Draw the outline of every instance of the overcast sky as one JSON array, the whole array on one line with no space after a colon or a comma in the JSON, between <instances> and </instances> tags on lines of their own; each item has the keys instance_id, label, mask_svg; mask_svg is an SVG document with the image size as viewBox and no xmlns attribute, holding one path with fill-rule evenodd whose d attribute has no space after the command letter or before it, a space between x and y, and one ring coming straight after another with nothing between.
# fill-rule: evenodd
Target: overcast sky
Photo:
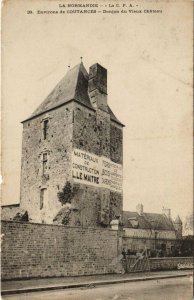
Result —
<instances>
[{"instance_id":1,"label":"overcast sky","mask_svg":"<svg viewBox=\"0 0 194 300\"><path fill-rule=\"evenodd\" d=\"M192 126L192 16L191 1L161 1L149 2L150 7L163 10L163 14L97 15L30 15L26 14L26 9L58 9L58 1L12 1L5 3L3 11L3 63L2 82L3 88L2 99L3 183L3 204L19 202L22 126L20 122L28 117L46 97L68 70L68 64L72 67L80 62L80 56L83 56L83 62L88 71L89 66L97 62L108 69L108 103L119 120L125 124L124 133L124 181L123 185L124 201L124 210L135 210L137 204L142 203L146 212L161 212L163 206L171 208L173 218L178 214L183 218L192 210L192 140L191 136ZM139 4L144 8L148 5L143 1Z\"/></svg>"}]
</instances>

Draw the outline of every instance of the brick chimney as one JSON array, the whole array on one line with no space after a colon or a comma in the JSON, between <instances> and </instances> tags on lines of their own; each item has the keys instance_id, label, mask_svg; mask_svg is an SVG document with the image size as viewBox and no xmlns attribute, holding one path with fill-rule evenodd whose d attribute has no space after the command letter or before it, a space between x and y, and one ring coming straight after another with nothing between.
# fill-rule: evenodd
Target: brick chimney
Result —
<instances>
[{"instance_id":1,"label":"brick chimney","mask_svg":"<svg viewBox=\"0 0 194 300\"><path fill-rule=\"evenodd\" d=\"M165 215L166 215L167 218L171 219L171 209L163 207L162 209L162 213Z\"/></svg>"},{"instance_id":2,"label":"brick chimney","mask_svg":"<svg viewBox=\"0 0 194 300\"><path fill-rule=\"evenodd\" d=\"M89 77L88 90L90 98L92 104L95 109L100 109L107 112L108 111L107 100L107 70L103 67L97 63L93 65L92 65L89 70Z\"/></svg>"},{"instance_id":3,"label":"brick chimney","mask_svg":"<svg viewBox=\"0 0 194 300\"><path fill-rule=\"evenodd\" d=\"M143 205L142 204L138 204L136 207L136 210L139 215L143 215Z\"/></svg>"}]
</instances>

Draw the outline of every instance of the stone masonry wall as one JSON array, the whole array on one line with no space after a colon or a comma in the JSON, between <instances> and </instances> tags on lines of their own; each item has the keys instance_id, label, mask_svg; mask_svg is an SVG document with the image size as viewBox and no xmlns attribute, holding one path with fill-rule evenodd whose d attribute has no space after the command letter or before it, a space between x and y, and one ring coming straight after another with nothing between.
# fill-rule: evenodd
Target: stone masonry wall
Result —
<instances>
[{"instance_id":1,"label":"stone masonry wall","mask_svg":"<svg viewBox=\"0 0 194 300\"><path fill-rule=\"evenodd\" d=\"M110 132L110 157L112 161L116 163L123 164L123 131L121 127L116 124L112 122L111 121ZM122 214L123 206L123 195L119 193L111 191L110 194L110 219L112 220L116 218L118 216Z\"/></svg>"},{"instance_id":2,"label":"stone masonry wall","mask_svg":"<svg viewBox=\"0 0 194 300\"><path fill-rule=\"evenodd\" d=\"M119 260L120 254L123 248L119 244L119 232L114 230L87 228L58 226L54 225L21 223L6 221L2 221L2 233L4 234L2 244L2 253L1 257L2 263L1 271L3 280L17 278L40 277L73 276L95 274L102 274L120 272L122 267Z\"/></svg>"},{"instance_id":3,"label":"stone masonry wall","mask_svg":"<svg viewBox=\"0 0 194 300\"><path fill-rule=\"evenodd\" d=\"M88 109L77 103L74 103L74 118L73 123L74 121L73 134L73 148L75 148L83 150L94 154L99 155L100 142L98 139L97 132L98 130L96 120L96 113L90 109Z\"/></svg>"},{"instance_id":4,"label":"stone masonry wall","mask_svg":"<svg viewBox=\"0 0 194 300\"><path fill-rule=\"evenodd\" d=\"M98 136L99 128L97 124L96 112L86 108L77 103L74 103L74 116L73 139L73 148L77 148L96 155L100 155L100 148L101 144ZM84 184L76 184L76 185L80 194L79 198L75 195L73 201L73 205L79 208L78 216L79 214L80 223L84 226L100 226L99 221L99 217L101 205L100 189L96 187L88 186Z\"/></svg>"},{"instance_id":5,"label":"stone masonry wall","mask_svg":"<svg viewBox=\"0 0 194 300\"><path fill-rule=\"evenodd\" d=\"M122 164L123 162L123 133L122 128L118 125L112 122L111 126L110 127L110 157L113 162Z\"/></svg>"},{"instance_id":6,"label":"stone masonry wall","mask_svg":"<svg viewBox=\"0 0 194 300\"><path fill-rule=\"evenodd\" d=\"M117 125L111 125L110 116L108 113L99 109L95 112L88 109L76 103L74 105L74 116L73 139L73 147L79 149L92 153L99 156L104 156L109 158L118 163L122 163L122 129L119 129ZM81 212L80 217L82 226L95 226L108 225L112 219L121 214L122 210L122 195L119 193L113 192L107 189L101 188L101 189L85 185L79 184L79 189L83 195L77 200L79 201L73 200L80 209ZM111 147L114 148L114 153L111 157Z\"/></svg>"},{"instance_id":7,"label":"stone masonry wall","mask_svg":"<svg viewBox=\"0 0 194 300\"><path fill-rule=\"evenodd\" d=\"M72 144L73 122L73 102L66 105L39 116L23 123L22 163L21 176L21 209L25 209L28 210L30 221L52 223L54 217L60 209L61 205L57 198L57 194L64 186L67 180L71 179L71 160ZM48 127L47 138L44 140L43 131L43 123L45 118L49 120ZM43 153L47 153L47 159L48 157L46 176L43 175ZM40 209L40 197L41 189L46 189L45 197L42 209Z\"/></svg>"},{"instance_id":8,"label":"stone masonry wall","mask_svg":"<svg viewBox=\"0 0 194 300\"><path fill-rule=\"evenodd\" d=\"M193 267L193 261L192 257L175 257L155 258L149 258L149 262L146 257L138 261L137 262L137 258L131 257L127 255L126 258L125 262L126 266L126 271L127 273L136 272L143 272L151 270L152 271L167 270L188 269L192 269Z\"/></svg>"},{"instance_id":9,"label":"stone masonry wall","mask_svg":"<svg viewBox=\"0 0 194 300\"><path fill-rule=\"evenodd\" d=\"M88 186L84 184L74 183L74 189L76 189L76 192L74 197L72 200L72 206L77 208L78 210L77 211L73 211L71 212L68 225L72 226L76 226L74 220L76 214L77 216L77 224L81 225L85 227L95 227L100 226L99 222L100 202L100 197L99 188L91 187L93 186Z\"/></svg>"},{"instance_id":10,"label":"stone masonry wall","mask_svg":"<svg viewBox=\"0 0 194 300\"><path fill-rule=\"evenodd\" d=\"M53 223L53 220L63 207L58 200L57 193L62 191L68 181L70 182L75 193L71 203L77 210L71 210L68 214L66 225L75 226L94 226L109 225L111 220L120 215L122 211L122 194L114 192L104 188L98 188L80 184L73 184L71 170L72 149L76 148L100 156L104 156L117 163L122 164L122 128L110 120L110 113L98 109L95 111L84 106L76 102L72 102L23 123L22 167L21 174L21 202L20 209L28 211L30 222L45 223ZM43 175L43 155L47 153L47 170L45 175ZM43 129L44 120L48 120L47 138L44 140ZM44 198L42 208L41 205L41 192L44 192Z\"/></svg>"},{"instance_id":11,"label":"stone masonry wall","mask_svg":"<svg viewBox=\"0 0 194 300\"><path fill-rule=\"evenodd\" d=\"M192 269L193 263L193 258L191 257L166 257L164 258L151 258L149 259L150 263L150 269L154 271L157 270L162 270L181 269Z\"/></svg>"},{"instance_id":12,"label":"stone masonry wall","mask_svg":"<svg viewBox=\"0 0 194 300\"><path fill-rule=\"evenodd\" d=\"M1 206L1 219L4 220L11 220L15 217L18 212L20 212L21 208L20 209L20 204L12 204L14 205L9 205Z\"/></svg>"}]
</instances>

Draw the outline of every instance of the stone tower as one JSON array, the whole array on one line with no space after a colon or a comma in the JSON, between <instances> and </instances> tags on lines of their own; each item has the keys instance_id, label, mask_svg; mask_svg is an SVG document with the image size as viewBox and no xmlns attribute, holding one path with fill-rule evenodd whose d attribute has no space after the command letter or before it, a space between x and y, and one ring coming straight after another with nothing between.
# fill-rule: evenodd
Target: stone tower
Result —
<instances>
[{"instance_id":1,"label":"stone tower","mask_svg":"<svg viewBox=\"0 0 194 300\"><path fill-rule=\"evenodd\" d=\"M114 115L107 103L107 70L98 64L91 66L88 74L82 63L67 71L65 76L30 117L23 122L22 164L21 171L21 208L28 211L30 222L56 223L74 226L108 226L112 220L119 217L122 211L123 202L122 189L123 139L123 125Z\"/></svg>"}]
</instances>

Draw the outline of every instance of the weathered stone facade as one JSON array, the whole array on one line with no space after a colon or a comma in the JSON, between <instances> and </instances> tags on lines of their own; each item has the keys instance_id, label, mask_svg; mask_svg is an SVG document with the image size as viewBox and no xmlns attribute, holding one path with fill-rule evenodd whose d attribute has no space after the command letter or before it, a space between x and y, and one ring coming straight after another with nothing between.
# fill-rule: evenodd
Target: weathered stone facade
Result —
<instances>
[{"instance_id":1,"label":"weathered stone facade","mask_svg":"<svg viewBox=\"0 0 194 300\"><path fill-rule=\"evenodd\" d=\"M72 173L72 154L74 149L99 157L104 157L122 167L123 159L123 126L117 119L107 104L107 70L98 64L91 66L88 75L82 63L67 72L67 74L32 115L32 116L23 122L22 156L21 177L21 191L20 208L28 213L30 222L63 224L67 225L92 227L99 226L109 226L111 220L117 218L122 214L123 204L122 190L116 191L100 184L88 184L77 181ZM71 197L63 201L59 201L59 194L67 198L63 193L65 193L67 185L69 186Z\"/></svg>"},{"instance_id":2,"label":"weathered stone facade","mask_svg":"<svg viewBox=\"0 0 194 300\"><path fill-rule=\"evenodd\" d=\"M59 108L43 114L23 123L22 163L21 174L21 207L27 210L31 221L36 222L41 222L52 223L54 217L61 207L61 203L57 199L57 192L64 186L65 182L71 179L71 160L73 128L73 102L67 104L66 107L59 107ZM46 140L44 139L42 125L46 117L49 121L49 126ZM45 153L47 157L47 169L43 172L43 156ZM40 196L42 190L44 193L43 206L41 209Z\"/></svg>"}]
</instances>

